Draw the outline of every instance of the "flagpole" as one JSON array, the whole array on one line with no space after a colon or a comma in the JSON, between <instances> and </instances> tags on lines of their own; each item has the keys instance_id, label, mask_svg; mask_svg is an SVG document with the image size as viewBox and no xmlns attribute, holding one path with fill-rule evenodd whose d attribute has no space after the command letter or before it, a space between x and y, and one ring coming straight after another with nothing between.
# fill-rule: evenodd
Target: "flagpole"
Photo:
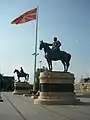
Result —
<instances>
[{"instance_id":1,"label":"flagpole","mask_svg":"<svg viewBox=\"0 0 90 120\"><path fill-rule=\"evenodd\" d=\"M34 63L34 78L33 91L35 91L35 85L36 73L36 63L37 51L37 43L38 31L38 14L39 6L37 6L36 17L36 34L35 47L35 55L34 53L35 57L34 60L35 58Z\"/></svg>"}]
</instances>

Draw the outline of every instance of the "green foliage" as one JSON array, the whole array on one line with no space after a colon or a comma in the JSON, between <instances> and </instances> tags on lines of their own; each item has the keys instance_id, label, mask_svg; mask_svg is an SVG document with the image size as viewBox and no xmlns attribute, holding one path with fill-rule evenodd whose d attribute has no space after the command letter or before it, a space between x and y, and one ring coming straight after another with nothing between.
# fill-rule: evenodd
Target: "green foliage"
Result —
<instances>
[{"instance_id":1,"label":"green foliage","mask_svg":"<svg viewBox=\"0 0 90 120\"><path fill-rule=\"evenodd\" d=\"M39 75L40 77L40 72L42 72L48 70L48 69L43 66L41 69L39 67L36 72L36 77L35 86L35 90L39 91L37 90L39 90L40 82Z\"/></svg>"}]
</instances>

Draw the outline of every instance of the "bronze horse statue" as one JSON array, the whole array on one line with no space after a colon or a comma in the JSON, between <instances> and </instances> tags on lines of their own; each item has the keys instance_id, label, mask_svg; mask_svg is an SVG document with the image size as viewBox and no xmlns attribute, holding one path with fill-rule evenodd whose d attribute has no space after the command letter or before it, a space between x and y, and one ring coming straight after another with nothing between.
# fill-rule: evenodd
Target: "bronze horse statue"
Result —
<instances>
[{"instance_id":1,"label":"bronze horse statue","mask_svg":"<svg viewBox=\"0 0 90 120\"><path fill-rule=\"evenodd\" d=\"M64 72L67 72L70 64L71 55L68 53L64 51L60 51L56 52L58 51L54 51L49 47L49 43L46 43L42 41L40 41L40 44L39 49L42 50L42 47L44 49L45 57L47 61L49 68L50 71L52 71L52 61L56 61L61 60L62 63L64 67Z\"/></svg>"},{"instance_id":2,"label":"bronze horse statue","mask_svg":"<svg viewBox=\"0 0 90 120\"><path fill-rule=\"evenodd\" d=\"M20 73L19 70L15 69L14 72L15 73L17 74L18 80L20 83L20 77L24 77L26 82L27 81L29 80L29 74L25 73Z\"/></svg>"}]
</instances>

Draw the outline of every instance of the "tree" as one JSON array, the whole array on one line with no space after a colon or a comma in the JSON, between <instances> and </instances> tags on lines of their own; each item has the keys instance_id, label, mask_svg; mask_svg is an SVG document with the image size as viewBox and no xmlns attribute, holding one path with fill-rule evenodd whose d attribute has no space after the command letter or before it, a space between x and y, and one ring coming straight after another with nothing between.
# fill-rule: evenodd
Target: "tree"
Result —
<instances>
[{"instance_id":1,"label":"tree","mask_svg":"<svg viewBox=\"0 0 90 120\"><path fill-rule=\"evenodd\" d=\"M40 82L39 75L40 77L40 72L47 71L49 69L43 66L40 70L40 68L37 69L36 74L36 75L35 88L36 91L38 91L40 87Z\"/></svg>"}]
</instances>

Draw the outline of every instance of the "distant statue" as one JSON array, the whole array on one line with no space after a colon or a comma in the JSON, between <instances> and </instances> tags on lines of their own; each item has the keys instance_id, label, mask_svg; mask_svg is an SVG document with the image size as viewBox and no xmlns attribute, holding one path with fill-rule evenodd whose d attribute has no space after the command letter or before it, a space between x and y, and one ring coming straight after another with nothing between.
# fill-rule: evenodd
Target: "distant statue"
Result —
<instances>
[{"instance_id":1,"label":"distant statue","mask_svg":"<svg viewBox=\"0 0 90 120\"><path fill-rule=\"evenodd\" d=\"M21 69L20 72L22 74L24 74L24 71L22 67L19 68Z\"/></svg>"},{"instance_id":2,"label":"distant statue","mask_svg":"<svg viewBox=\"0 0 90 120\"><path fill-rule=\"evenodd\" d=\"M49 67L49 70L52 71L52 61L56 61L61 60L61 61L64 66L64 72L67 72L70 64L69 61L70 63L71 55L70 54L64 51L60 51L59 48L61 45L62 44L58 42L59 44L55 45L53 45L53 47L57 49L54 49L54 51L52 47L52 49L48 46L50 46L53 44L46 43L42 41L44 40L40 41L40 45L39 48L41 51L43 47L44 48L45 56L46 59ZM57 38L53 39L55 40ZM56 43L55 44L57 43L57 40L56 41Z\"/></svg>"},{"instance_id":3,"label":"distant statue","mask_svg":"<svg viewBox=\"0 0 90 120\"><path fill-rule=\"evenodd\" d=\"M29 80L29 74L28 74L24 72L22 66L20 72L18 72L20 71L16 69L15 68L14 73L17 73L18 80L20 83L20 77L24 77L26 82L27 81Z\"/></svg>"}]
</instances>

